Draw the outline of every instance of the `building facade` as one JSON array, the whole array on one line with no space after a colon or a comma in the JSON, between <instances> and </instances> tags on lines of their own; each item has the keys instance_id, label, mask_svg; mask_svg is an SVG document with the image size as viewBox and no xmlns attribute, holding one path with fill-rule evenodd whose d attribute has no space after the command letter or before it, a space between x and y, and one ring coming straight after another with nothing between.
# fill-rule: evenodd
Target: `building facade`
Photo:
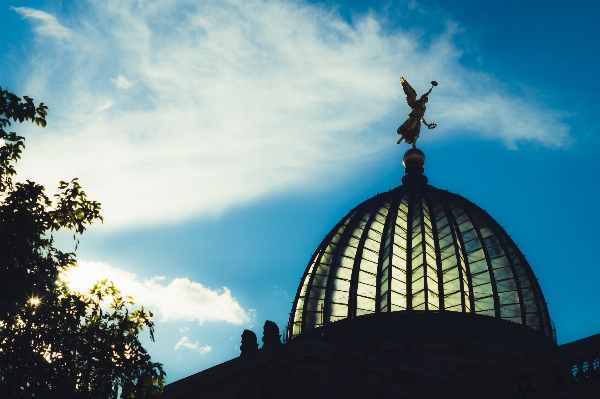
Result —
<instances>
[{"instance_id":1,"label":"building facade","mask_svg":"<svg viewBox=\"0 0 600 399\"><path fill-rule=\"evenodd\" d=\"M600 335L559 346L542 291L528 262L507 233L487 212L461 196L430 186L424 173L425 155L414 147L404 155L405 174L399 187L366 200L350 211L328 234L313 255L301 279L282 342L278 328L271 322L265 323L262 348L258 349L256 334L244 330L240 357L167 385L163 397L170 398L424 398L600 398Z\"/></svg>"}]
</instances>

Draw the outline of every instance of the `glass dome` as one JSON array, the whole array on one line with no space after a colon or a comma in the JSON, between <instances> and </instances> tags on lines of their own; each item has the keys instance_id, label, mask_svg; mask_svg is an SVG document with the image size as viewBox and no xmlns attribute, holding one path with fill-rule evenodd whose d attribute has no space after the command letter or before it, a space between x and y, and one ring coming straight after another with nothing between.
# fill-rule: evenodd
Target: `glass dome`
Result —
<instances>
[{"instance_id":1,"label":"glass dome","mask_svg":"<svg viewBox=\"0 0 600 399\"><path fill-rule=\"evenodd\" d=\"M438 189L428 184L423 172L424 154L415 148L405 155L406 175L401 186L367 200L350 211L330 232L316 250L303 275L292 309L288 334L290 338L326 324L343 319L384 312L452 312L473 313L522 324L552 338L553 332L546 304L534 273L521 252L503 228L481 208L459 195Z\"/></svg>"}]
</instances>

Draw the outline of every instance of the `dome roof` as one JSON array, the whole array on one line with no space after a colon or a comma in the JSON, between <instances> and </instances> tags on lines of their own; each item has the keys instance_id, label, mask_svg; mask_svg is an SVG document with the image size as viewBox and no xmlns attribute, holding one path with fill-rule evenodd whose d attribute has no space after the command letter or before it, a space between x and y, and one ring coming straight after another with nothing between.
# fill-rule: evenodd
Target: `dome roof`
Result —
<instances>
[{"instance_id":1,"label":"dome roof","mask_svg":"<svg viewBox=\"0 0 600 399\"><path fill-rule=\"evenodd\" d=\"M329 233L316 250L303 275L291 312L288 336L293 337L323 325L343 319L384 312L457 312L483 315L522 324L552 338L553 330L545 301L534 273L523 255L507 233L486 211L459 195L438 189L428 184L423 172L424 156L420 150L410 149L404 157L406 172L401 186L366 200L350 211Z\"/></svg>"}]
</instances>

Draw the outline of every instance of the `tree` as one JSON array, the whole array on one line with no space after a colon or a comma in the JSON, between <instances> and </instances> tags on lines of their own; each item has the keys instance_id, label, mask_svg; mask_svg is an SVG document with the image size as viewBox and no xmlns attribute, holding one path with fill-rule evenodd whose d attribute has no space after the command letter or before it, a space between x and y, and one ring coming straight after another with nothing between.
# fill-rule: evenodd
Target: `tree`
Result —
<instances>
[{"instance_id":1,"label":"tree","mask_svg":"<svg viewBox=\"0 0 600 399\"><path fill-rule=\"evenodd\" d=\"M76 267L76 251L64 252L55 247L53 233L62 230L70 230L78 244L78 238L94 220L102 220L99 202L88 200L77 179L59 183L59 192L52 201L45 193L44 187L31 181L13 182L12 178L16 175L15 165L24 149L24 138L6 130L13 122L32 122L42 127L46 126L47 107L41 102L37 107L27 95L22 99L0 87L0 152L0 398L133 398L148 397L161 392L165 382L165 374L160 363L153 363L138 339L140 330L148 328L152 341L154 329L151 313L142 308L132 311L133 299L124 296L107 280L99 282L86 294L72 293L60 278L60 273L71 267Z\"/></svg>"}]
</instances>

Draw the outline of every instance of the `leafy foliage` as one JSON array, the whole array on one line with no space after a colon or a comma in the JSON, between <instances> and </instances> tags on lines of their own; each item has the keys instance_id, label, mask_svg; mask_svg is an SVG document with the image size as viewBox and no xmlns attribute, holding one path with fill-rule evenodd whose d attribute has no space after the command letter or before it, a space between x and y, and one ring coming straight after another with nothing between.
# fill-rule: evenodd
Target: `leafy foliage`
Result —
<instances>
[{"instance_id":1,"label":"leafy foliage","mask_svg":"<svg viewBox=\"0 0 600 399\"><path fill-rule=\"evenodd\" d=\"M46 123L47 107L42 103L36 107L30 97L20 98L0 88L0 161L0 397L15 398L118 398L148 397L162 391L165 375L161 363L153 363L138 339L139 332L147 327L153 340L154 325L151 319L152 313L141 309L130 311L134 304L132 298L123 296L109 281L100 281L86 295L71 292L60 278L60 272L77 265L75 252L64 252L54 246L53 233L62 229L73 231L75 240L95 220L101 219L99 202L89 200L76 179L59 183L59 193L55 195L53 201L46 195L42 186L30 181L13 183L12 178L16 174L15 165L25 147L24 138L6 130L15 121L21 122L29 121L43 127Z\"/></svg>"}]
</instances>

